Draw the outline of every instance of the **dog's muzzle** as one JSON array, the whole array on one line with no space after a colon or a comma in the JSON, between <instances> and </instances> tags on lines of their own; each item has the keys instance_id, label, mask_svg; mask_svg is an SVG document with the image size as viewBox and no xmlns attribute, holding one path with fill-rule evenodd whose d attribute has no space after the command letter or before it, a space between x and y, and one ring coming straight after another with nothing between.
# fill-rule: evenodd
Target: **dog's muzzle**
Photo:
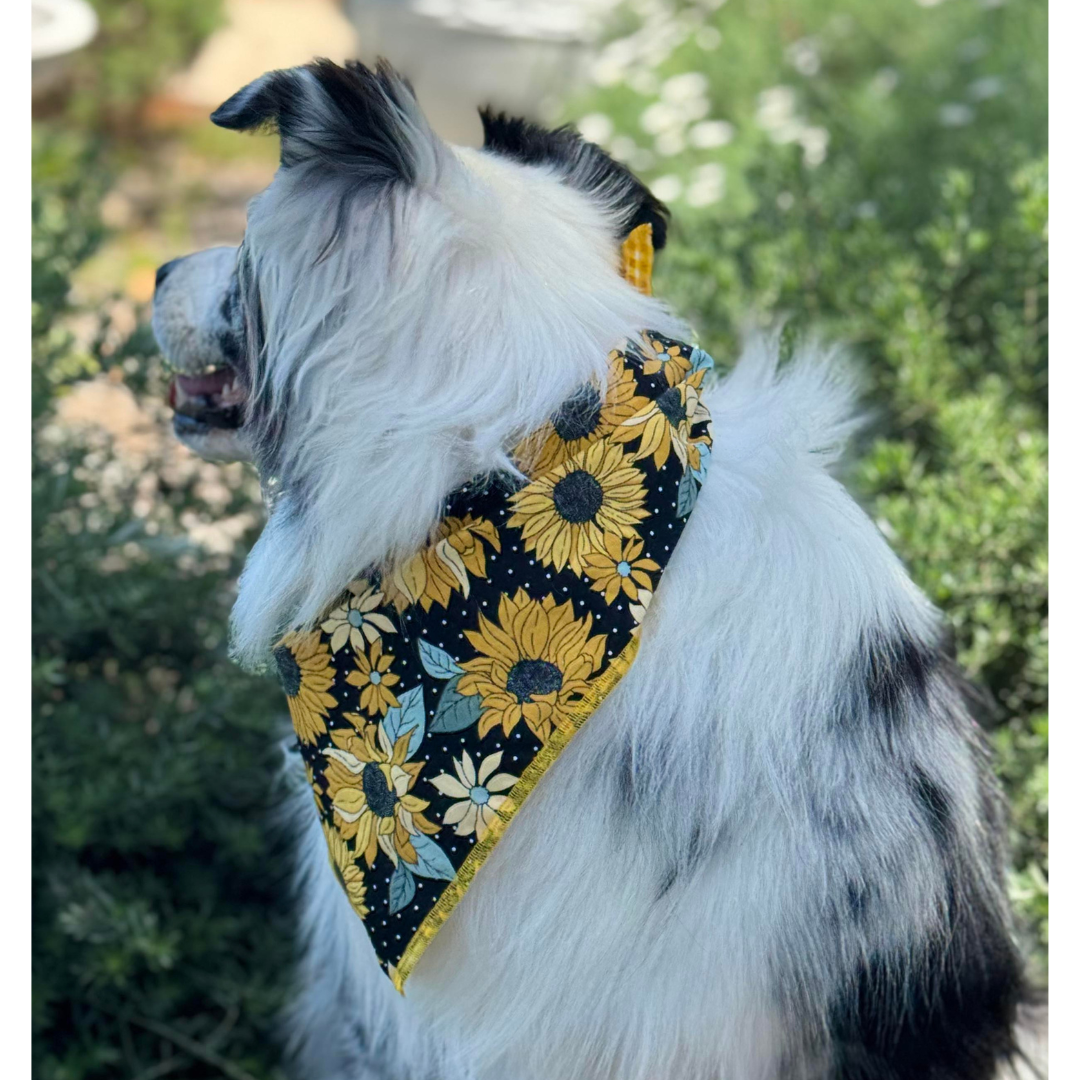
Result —
<instances>
[{"instance_id":1,"label":"dog's muzzle","mask_svg":"<svg viewBox=\"0 0 1080 1080\"><path fill-rule=\"evenodd\" d=\"M170 384L168 394L168 403L174 411L174 429L178 436L207 435L215 430L236 431L243 426L243 407L245 396L234 369L229 364L210 368L198 374L175 374Z\"/></svg>"},{"instance_id":2,"label":"dog's muzzle","mask_svg":"<svg viewBox=\"0 0 1080 1080\"><path fill-rule=\"evenodd\" d=\"M244 436L246 390L233 362L239 354L239 338L229 316L236 257L235 248L215 248L165 263L157 271L153 311L153 327L156 339L173 373L166 398L174 413L174 431L178 438L202 457L218 461L244 460L250 457Z\"/></svg>"}]
</instances>

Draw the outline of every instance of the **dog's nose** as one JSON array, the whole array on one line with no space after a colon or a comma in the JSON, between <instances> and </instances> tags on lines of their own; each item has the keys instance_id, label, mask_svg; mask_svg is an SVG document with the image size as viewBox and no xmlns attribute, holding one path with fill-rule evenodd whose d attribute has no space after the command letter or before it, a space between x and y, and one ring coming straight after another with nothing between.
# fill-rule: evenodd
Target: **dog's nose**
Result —
<instances>
[{"instance_id":1,"label":"dog's nose","mask_svg":"<svg viewBox=\"0 0 1080 1080\"><path fill-rule=\"evenodd\" d=\"M166 278L176 266L180 259L175 259L161 265L156 271L155 282L155 288L160 288Z\"/></svg>"}]
</instances>

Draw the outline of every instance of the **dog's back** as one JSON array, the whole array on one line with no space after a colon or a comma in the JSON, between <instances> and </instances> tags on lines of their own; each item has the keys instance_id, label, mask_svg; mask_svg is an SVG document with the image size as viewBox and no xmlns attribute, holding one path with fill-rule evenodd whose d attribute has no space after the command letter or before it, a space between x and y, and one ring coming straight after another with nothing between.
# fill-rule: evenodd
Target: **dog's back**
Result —
<instances>
[{"instance_id":1,"label":"dog's back","mask_svg":"<svg viewBox=\"0 0 1080 1080\"><path fill-rule=\"evenodd\" d=\"M763 341L704 393L715 423L710 474L643 621L637 662L549 769L415 968L402 999L387 980L329 865L307 793L300 800L304 950L293 1046L305 1080L359 1077L547 1080L989 1080L1011 1054L1024 985L1006 898L1000 798L962 683L942 648L941 619L831 472L853 427L852 394L841 358L810 349L780 371L772 344ZM240 255L222 255L221 297L205 303L248 392L243 427L229 435L273 482L270 520L247 564L233 621L239 654L256 662L280 626L311 623L356 572L417 550L455 484L510 468L509 447L546 420L579 384L604 371L608 349L647 326L677 337L686 327L618 277L617 241L641 219L663 232L664 210L626 170L574 135L489 117L484 151L450 150L429 131L407 89L390 72L322 65L265 76L214 114L226 127L278 126L284 167L253 209ZM190 342L182 286L175 268L154 305L164 349Z\"/></svg>"},{"instance_id":2,"label":"dog's back","mask_svg":"<svg viewBox=\"0 0 1080 1080\"><path fill-rule=\"evenodd\" d=\"M300 1025L314 1048L359 1015L378 1052L359 1052L372 1076L553 1077L893 1080L988 1080L1014 1053L1014 1022L1025 991L1004 890L1000 799L963 682L941 647L941 623L871 524L830 473L853 422L843 358L809 353L778 373L773 347L763 340L709 394L716 430L711 474L650 610L639 657L628 675L549 772L416 970L403 1003L376 970L361 928L339 899L329 871L310 894L309 1017Z\"/></svg>"}]
</instances>

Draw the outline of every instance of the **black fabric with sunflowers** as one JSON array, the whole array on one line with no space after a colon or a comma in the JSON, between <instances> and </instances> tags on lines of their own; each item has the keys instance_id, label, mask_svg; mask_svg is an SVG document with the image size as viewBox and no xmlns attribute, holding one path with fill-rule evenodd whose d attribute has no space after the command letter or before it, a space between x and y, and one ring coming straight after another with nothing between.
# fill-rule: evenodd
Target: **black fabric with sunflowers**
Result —
<instances>
[{"instance_id":1,"label":"black fabric with sunflowers","mask_svg":"<svg viewBox=\"0 0 1080 1080\"><path fill-rule=\"evenodd\" d=\"M364 921L380 961L399 989L516 811L547 767L628 668L636 651L638 628L704 481L712 443L709 415L700 398L702 380L713 362L702 350L646 331L641 340L611 354L607 396L585 386L538 432L518 448L517 459L529 465L524 485L502 478L453 493L435 541L389 577L356 580L316 631L284 637L274 653L334 866L355 911Z\"/></svg>"}]
</instances>

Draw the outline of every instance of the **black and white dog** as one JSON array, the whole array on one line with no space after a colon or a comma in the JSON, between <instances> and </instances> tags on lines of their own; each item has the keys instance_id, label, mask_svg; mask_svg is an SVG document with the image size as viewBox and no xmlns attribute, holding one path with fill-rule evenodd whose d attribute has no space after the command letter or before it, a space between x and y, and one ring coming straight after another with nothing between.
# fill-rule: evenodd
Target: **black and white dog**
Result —
<instances>
[{"instance_id":1,"label":"black and white dog","mask_svg":"<svg viewBox=\"0 0 1080 1080\"><path fill-rule=\"evenodd\" d=\"M308 793L301 798L304 961L293 1021L299 1077L517 1080L983 1080L1014 1059L1025 987L1004 886L1001 799L962 684L941 648L942 622L867 517L829 473L854 427L852 382L841 356L812 348L779 369L775 344L761 340L705 392L716 428L710 476L645 620L638 661L542 780L399 996L377 966L363 928L334 879ZM628 171L579 136L486 114L483 149L452 148L433 135L408 86L387 67L319 63L263 76L219 107L212 120L231 130L277 129L282 163L270 187L253 201L242 246L204 251L161 267L153 314L156 337L178 372L173 395L178 436L206 458L254 460L268 493L269 522L246 563L233 616L233 645L242 663L259 665L283 627L313 622L359 570L408 557L426 541L447 494L471 477L510 468L509 450L589 378L602 377L609 350L644 327L686 340L687 328L657 300L636 291L619 276L619 239L647 220L662 247L667 211Z\"/></svg>"}]
</instances>

